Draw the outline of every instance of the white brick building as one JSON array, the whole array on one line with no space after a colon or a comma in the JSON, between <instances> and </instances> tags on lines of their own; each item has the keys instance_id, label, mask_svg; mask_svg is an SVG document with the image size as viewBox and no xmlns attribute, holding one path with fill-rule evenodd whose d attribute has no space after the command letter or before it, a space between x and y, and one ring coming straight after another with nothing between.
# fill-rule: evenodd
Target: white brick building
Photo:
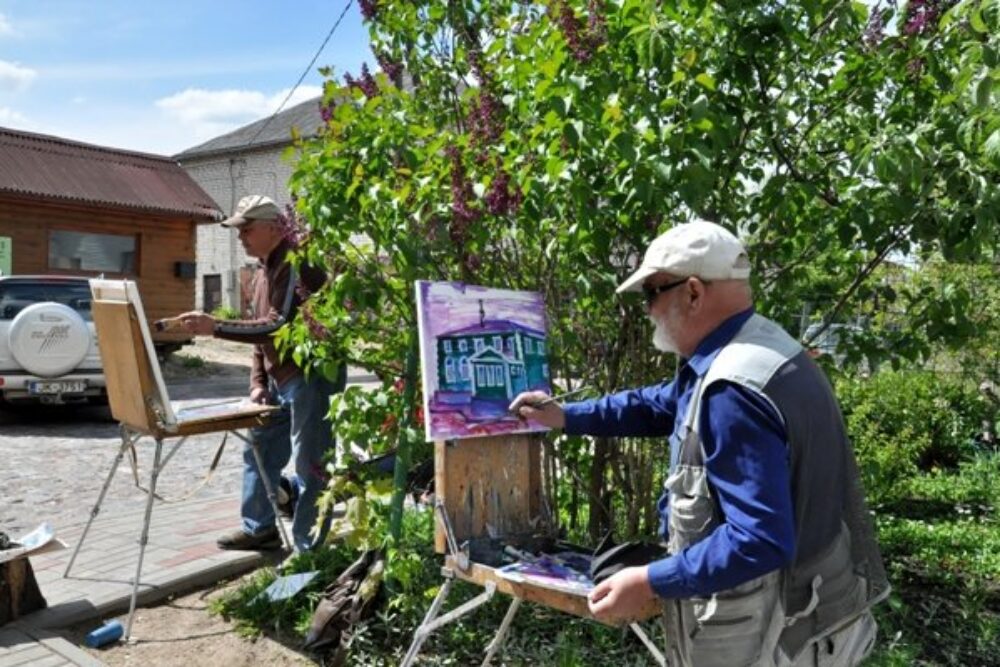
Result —
<instances>
[{"instance_id":1,"label":"white brick building","mask_svg":"<svg viewBox=\"0 0 1000 667\"><path fill-rule=\"evenodd\" d=\"M303 137L315 136L323 123L319 110L320 98L315 98L290 108L271 118L258 121L179 153L173 157L205 191L228 216L242 196L260 194L272 197L282 208L291 201L287 183L294 166L281 157L284 150L292 144L291 133L293 127ZM196 308L209 311L221 306L242 309L246 295L246 287L257 260L247 257L234 231L217 225L200 225L196 245Z\"/></svg>"}]
</instances>

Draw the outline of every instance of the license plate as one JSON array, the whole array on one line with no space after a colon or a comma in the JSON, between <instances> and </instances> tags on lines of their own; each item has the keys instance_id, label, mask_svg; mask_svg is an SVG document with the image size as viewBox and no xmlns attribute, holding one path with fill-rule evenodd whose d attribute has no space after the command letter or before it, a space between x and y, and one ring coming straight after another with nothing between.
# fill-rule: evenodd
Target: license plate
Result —
<instances>
[{"instance_id":1,"label":"license plate","mask_svg":"<svg viewBox=\"0 0 1000 667\"><path fill-rule=\"evenodd\" d=\"M87 384L85 380L74 380L70 381L38 381L30 382L28 387L30 394L48 394L79 393L85 391Z\"/></svg>"}]
</instances>

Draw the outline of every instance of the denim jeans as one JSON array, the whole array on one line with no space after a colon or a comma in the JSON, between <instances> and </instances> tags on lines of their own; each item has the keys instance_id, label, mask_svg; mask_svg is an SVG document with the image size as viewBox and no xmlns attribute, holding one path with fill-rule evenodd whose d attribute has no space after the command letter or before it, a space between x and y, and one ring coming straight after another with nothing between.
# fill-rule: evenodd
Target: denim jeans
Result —
<instances>
[{"instance_id":1,"label":"denim jeans","mask_svg":"<svg viewBox=\"0 0 1000 667\"><path fill-rule=\"evenodd\" d=\"M336 445L329 422L325 420L331 396L343 390L346 382L346 366L342 366L335 383L316 376L307 381L301 374L278 388L272 380L269 384L270 401L282 409L271 416L267 426L251 429L251 440L258 445L265 473L273 490L277 490L281 471L292 456L300 487L300 493L295 506L292 533L295 551L304 551L322 543L329 527L329 520L321 527L315 539L309 537L318 515L317 501L328 480L324 458L335 453ZM256 535L275 526L275 514L266 494L252 449L248 444L243 451L244 469L241 509L242 529L246 534Z\"/></svg>"}]
</instances>

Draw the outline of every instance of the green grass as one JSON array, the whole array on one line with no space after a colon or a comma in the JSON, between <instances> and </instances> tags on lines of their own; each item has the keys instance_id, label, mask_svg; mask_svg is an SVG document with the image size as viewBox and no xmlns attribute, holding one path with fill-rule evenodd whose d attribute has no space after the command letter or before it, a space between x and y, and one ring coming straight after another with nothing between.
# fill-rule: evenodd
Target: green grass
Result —
<instances>
[{"instance_id":1,"label":"green grass","mask_svg":"<svg viewBox=\"0 0 1000 667\"><path fill-rule=\"evenodd\" d=\"M180 354L178 353L173 356L183 368L192 369L200 369L206 366L206 361L197 355Z\"/></svg>"}]
</instances>

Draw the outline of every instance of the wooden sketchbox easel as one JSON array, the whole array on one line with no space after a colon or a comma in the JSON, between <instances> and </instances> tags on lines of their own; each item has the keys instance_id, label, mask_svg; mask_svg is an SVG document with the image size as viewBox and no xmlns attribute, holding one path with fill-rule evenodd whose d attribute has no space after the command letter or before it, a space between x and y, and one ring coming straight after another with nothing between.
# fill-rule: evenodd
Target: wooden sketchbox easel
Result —
<instances>
[{"instance_id":1,"label":"wooden sketchbox easel","mask_svg":"<svg viewBox=\"0 0 1000 667\"><path fill-rule=\"evenodd\" d=\"M275 407L231 401L185 410L175 410L168 397L154 349L138 290L134 280L91 280L92 312L99 344L112 417L120 423L121 443L110 470L63 576L68 576L123 457L144 436L155 440L154 457L149 479L145 511L139 541L139 551L124 638L129 638L136 604L158 475L189 436L216 432L231 433L251 445L258 467L262 468L258 448L239 431L264 424ZM278 518L277 499L266 476L261 474L268 496ZM163 441L178 438L164 458L162 455ZM286 547L291 544L279 519L278 525Z\"/></svg>"},{"instance_id":2,"label":"wooden sketchbox easel","mask_svg":"<svg viewBox=\"0 0 1000 667\"><path fill-rule=\"evenodd\" d=\"M487 647L482 666L488 665L503 643L522 600L533 602L591 620L586 595L561 591L527 582L515 582L501 576L494 567L470 561L468 552L461 545L468 540L498 535L504 537L537 533L551 523L542 499L541 462L541 436L531 434L494 436L435 443L435 552L446 555L442 571L445 581L417 630L401 666L407 667L413 663L425 639L437 629L471 612L491 599L499 591L513 598L495 636ZM483 593L443 615L439 615L456 578L482 586ZM663 655L637 621L628 624L661 666L666 664ZM661 614L661 607L657 604L644 611L639 620L644 621Z\"/></svg>"}]
</instances>

